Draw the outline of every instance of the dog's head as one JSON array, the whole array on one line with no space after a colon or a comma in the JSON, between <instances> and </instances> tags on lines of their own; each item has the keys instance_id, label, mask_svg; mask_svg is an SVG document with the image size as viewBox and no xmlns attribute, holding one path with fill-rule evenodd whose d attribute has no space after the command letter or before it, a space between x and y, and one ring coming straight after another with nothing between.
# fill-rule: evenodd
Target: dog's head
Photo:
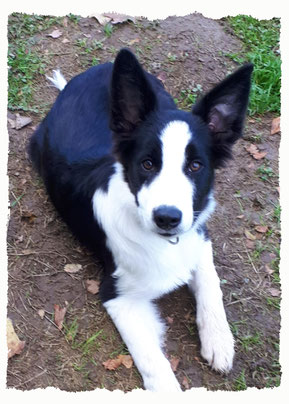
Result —
<instances>
[{"instance_id":1,"label":"dog's head","mask_svg":"<svg viewBox=\"0 0 289 404\"><path fill-rule=\"evenodd\" d=\"M175 109L172 101L164 91L159 81L145 72L135 57L129 50L123 49L118 54L114 64L111 86L111 109L110 124L114 139L114 151L117 159L123 167L124 176L135 199L140 218L146 228L163 236L172 237L187 231L196 223L199 225L205 221L212 206L212 190L214 169L223 165L224 161L230 157L232 145L241 135L248 102L250 86L250 78L253 67L249 64L242 67L219 84L208 93L193 107L192 112L186 112Z\"/></svg>"}]
</instances>

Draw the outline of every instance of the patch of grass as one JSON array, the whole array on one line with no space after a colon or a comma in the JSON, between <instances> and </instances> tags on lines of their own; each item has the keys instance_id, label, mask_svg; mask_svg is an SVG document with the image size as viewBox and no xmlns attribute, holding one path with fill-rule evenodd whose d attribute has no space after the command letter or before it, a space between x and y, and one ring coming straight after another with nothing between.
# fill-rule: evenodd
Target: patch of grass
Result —
<instances>
[{"instance_id":1,"label":"patch of grass","mask_svg":"<svg viewBox=\"0 0 289 404\"><path fill-rule=\"evenodd\" d=\"M279 312L280 308L280 303L281 299L277 297L267 297L267 299L266 300L268 305L278 310Z\"/></svg>"},{"instance_id":2,"label":"patch of grass","mask_svg":"<svg viewBox=\"0 0 289 404\"><path fill-rule=\"evenodd\" d=\"M260 333L257 332L253 335L248 335L241 337L239 337L239 340L245 352L251 351L257 347L255 346L262 345L262 342L260 337Z\"/></svg>"},{"instance_id":3,"label":"patch of grass","mask_svg":"<svg viewBox=\"0 0 289 404\"><path fill-rule=\"evenodd\" d=\"M8 108L12 110L17 110L21 109L25 111L31 110L37 112L37 109L31 105L33 92L33 83L37 74L44 74L45 63L34 50L33 52L26 41L21 40L12 45L10 44L8 48L8 64L9 68L8 75L8 82L9 86L8 95Z\"/></svg>"},{"instance_id":4,"label":"patch of grass","mask_svg":"<svg viewBox=\"0 0 289 404\"><path fill-rule=\"evenodd\" d=\"M110 23L108 23L104 25L103 30L104 33L106 37L110 37L112 34L114 30L114 26Z\"/></svg>"},{"instance_id":5,"label":"patch of grass","mask_svg":"<svg viewBox=\"0 0 289 404\"><path fill-rule=\"evenodd\" d=\"M197 99L202 93L203 90L201 85L200 84L196 84L192 89L189 89L181 90L180 94L180 98L175 100L176 102L180 104L180 107L190 109L195 103Z\"/></svg>"},{"instance_id":6,"label":"patch of grass","mask_svg":"<svg viewBox=\"0 0 289 404\"><path fill-rule=\"evenodd\" d=\"M272 168L271 167L264 164L262 164L257 170L257 174L258 174L261 180L265 181L269 181L270 179L271 178L275 176L275 175Z\"/></svg>"},{"instance_id":7,"label":"patch of grass","mask_svg":"<svg viewBox=\"0 0 289 404\"><path fill-rule=\"evenodd\" d=\"M103 49L103 45L102 41L95 40L89 41L88 42L88 38L84 38L82 39L78 39L76 42L76 46L77 46L84 50L85 53L89 54L97 50L102 49Z\"/></svg>"},{"instance_id":8,"label":"patch of grass","mask_svg":"<svg viewBox=\"0 0 289 404\"><path fill-rule=\"evenodd\" d=\"M244 47L244 51L243 55L235 54L228 55L235 61L242 64L248 61L254 63L254 68L249 107L249 112L251 115L256 114L262 114L266 112L275 112L280 114L280 98L281 76L281 63L279 47L280 27L280 20L276 18L269 20L258 20L250 16L240 15L234 17L228 17L227 21L232 28L237 36L243 41Z\"/></svg>"},{"instance_id":9,"label":"patch of grass","mask_svg":"<svg viewBox=\"0 0 289 404\"><path fill-rule=\"evenodd\" d=\"M233 384L233 390L238 391L246 390L247 389L247 385L246 381L245 372L243 369L242 371L238 377L235 380Z\"/></svg>"},{"instance_id":10,"label":"patch of grass","mask_svg":"<svg viewBox=\"0 0 289 404\"><path fill-rule=\"evenodd\" d=\"M281 213L281 208L280 204L279 204L275 206L273 216L276 221L278 225L280 225Z\"/></svg>"},{"instance_id":11,"label":"patch of grass","mask_svg":"<svg viewBox=\"0 0 289 404\"><path fill-rule=\"evenodd\" d=\"M27 14L23 13L12 13L8 19L8 28L9 26L8 36L9 40L16 40L25 39L32 36L53 26L58 25L62 25L63 17L45 16L32 14L32 15Z\"/></svg>"}]
</instances>

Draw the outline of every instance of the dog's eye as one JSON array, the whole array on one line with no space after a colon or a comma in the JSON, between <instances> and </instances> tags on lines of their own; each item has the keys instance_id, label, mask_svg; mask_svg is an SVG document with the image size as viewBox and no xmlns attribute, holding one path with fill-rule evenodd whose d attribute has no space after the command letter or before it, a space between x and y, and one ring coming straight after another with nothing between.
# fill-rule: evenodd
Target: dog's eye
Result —
<instances>
[{"instance_id":1,"label":"dog's eye","mask_svg":"<svg viewBox=\"0 0 289 404\"><path fill-rule=\"evenodd\" d=\"M202 164L198 161L194 160L189 163L189 170L194 173L199 171L202 168Z\"/></svg>"},{"instance_id":2,"label":"dog's eye","mask_svg":"<svg viewBox=\"0 0 289 404\"><path fill-rule=\"evenodd\" d=\"M147 171L149 171L153 169L154 167L154 165L151 159L147 159L143 161L142 160L142 164L141 162L143 168Z\"/></svg>"}]
</instances>

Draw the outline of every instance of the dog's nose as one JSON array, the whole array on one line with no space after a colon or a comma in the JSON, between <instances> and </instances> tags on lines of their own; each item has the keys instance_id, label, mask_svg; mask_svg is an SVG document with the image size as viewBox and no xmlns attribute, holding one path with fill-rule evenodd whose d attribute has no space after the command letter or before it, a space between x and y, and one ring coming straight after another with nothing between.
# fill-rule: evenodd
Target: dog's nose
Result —
<instances>
[{"instance_id":1,"label":"dog's nose","mask_svg":"<svg viewBox=\"0 0 289 404\"><path fill-rule=\"evenodd\" d=\"M153 214L153 218L158 227L164 230L170 230L178 226L181 221L182 217L182 213L180 210L173 206L166 206L164 205L154 209Z\"/></svg>"}]
</instances>

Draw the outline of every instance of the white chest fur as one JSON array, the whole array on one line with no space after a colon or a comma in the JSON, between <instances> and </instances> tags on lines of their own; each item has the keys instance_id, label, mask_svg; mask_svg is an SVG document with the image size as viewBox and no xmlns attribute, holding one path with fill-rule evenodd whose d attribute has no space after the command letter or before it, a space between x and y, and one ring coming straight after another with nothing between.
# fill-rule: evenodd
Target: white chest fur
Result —
<instances>
[{"instance_id":1,"label":"white chest fur","mask_svg":"<svg viewBox=\"0 0 289 404\"><path fill-rule=\"evenodd\" d=\"M172 244L167 240L152 232L143 228L139 217L135 200L122 176L121 171L118 169L111 179L107 193L97 189L93 197L93 204L94 214L107 236L107 245L112 251L117 268L113 276L118 277L117 288L120 294L144 296L154 299L188 282L192 275L192 271L198 263L204 242L203 238L194 230L184 233L177 244Z\"/></svg>"}]
</instances>

